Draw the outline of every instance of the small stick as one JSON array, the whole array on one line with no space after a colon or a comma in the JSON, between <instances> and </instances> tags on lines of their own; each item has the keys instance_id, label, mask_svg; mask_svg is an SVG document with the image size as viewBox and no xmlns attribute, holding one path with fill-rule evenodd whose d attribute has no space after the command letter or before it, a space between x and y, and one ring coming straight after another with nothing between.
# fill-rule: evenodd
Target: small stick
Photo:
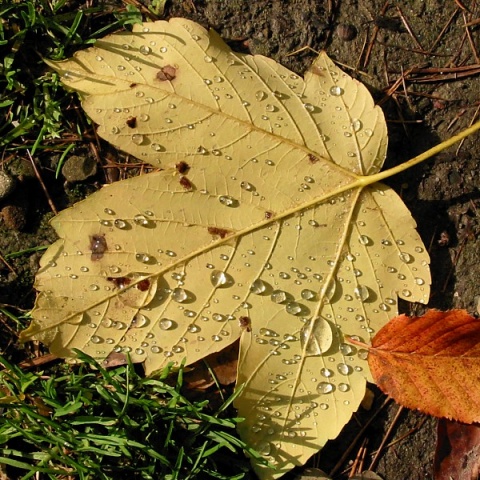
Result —
<instances>
[{"instance_id":1,"label":"small stick","mask_svg":"<svg viewBox=\"0 0 480 480\"><path fill-rule=\"evenodd\" d=\"M440 33L435 40L429 50L430 53L433 53L436 47L445 33L447 29L448 29L458 13L459 13L459 8L457 8L450 17L446 24L445 25L442 29Z\"/></svg>"},{"instance_id":2,"label":"small stick","mask_svg":"<svg viewBox=\"0 0 480 480\"><path fill-rule=\"evenodd\" d=\"M363 68L365 69L368 65L373 48L374 43L376 39L377 35L379 31L379 26L375 25L372 36L371 40L367 48L366 54L363 63ZM383 16L386 12L389 6L389 0L387 0L382 8L380 15Z\"/></svg>"},{"instance_id":3,"label":"small stick","mask_svg":"<svg viewBox=\"0 0 480 480\"><path fill-rule=\"evenodd\" d=\"M480 104L478 104L476 109L472 118L469 124L469 127L475 123L475 122L478 117L480 109ZM462 147L465 140L466 139L462 139L459 144L456 151L456 155L458 155L461 148Z\"/></svg>"},{"instance_id":4,"label":"small stick","mask_svg":"<svg viewBox=\"0 0 480 480\"><path fill-rule=\"evenodd\" d=\"M52 354L46 354L32 359L28 359L23 361L18 364L20 368L26 369L33 368L49 363L59 358L56 355Z\"/></svg>"},{"instance_id":5,"label":"small stick","mask_svg":"<svg viewBox=\"0 0 480 480\"><path fill-rule=\"evenodd\" d=\"M362 436L373 421L383 409L391 400L390 398L386 398L382 404L379 408L368 420L357 435L355 437L332 470L329 472L329 476L333 477L338 470L339 470L346 459L348 457L358 441Z\"/></svg>"},{"instance_id":6,"label":"small stick","mask_svg":"<svg viewBox=\"0 0 480 480\"><path fill-rule=\"evenodd\" d=\"M398 410L392 422L383 438L381 443L369 467L369 470L373 470L375 467L379 459L381 453L385 445L387 440L389 437L399 418L404 408L403 406L399 406Z\"/></svg>"},{"instance_id":7,"label":"small stick","mask_svg":"<svg viewBox=\"0 0 480 480\"><path fill-rule=\"evenodd\" d=\"M34 170L36 176L39 181L43 191L44 191L46 197L50 207L53 212L57 215L58 215L58 211L55 206L45 185L40 174L40 172L36 165L34 160L30 153L30 152L27 148L27 154Z\"/></svg>"},{"instance_id":8,"label":"small stick","mask_svg":"<svg viewBox=\"0 0 480 480\"><path fill-rule=\"evenodd\" d=\"M426 421L428 417L424 416L420 422L414 427L410 430L396 439L388 443L385 447L385 449L389 448L401 442L406 438L414 433L420 429ZM372 454L376 454L376 450L375 452Z\"/></svg>"},{"instance_id":9,"label":"small stick","mask_svg":"<svg viewBox=\"0 0 480 480\"><path fill-rule=\"evenodd\" d=\"M469 43L477 64L479 64L480 62L479 56L474 43L469 27L465 26L465 32L467 36ZM462 12L465 23L467 23L467 18L465 12Z\"/></svg>"},{"instance_id":10,"label":"small stick","mask_svg":"<svg viewBox=\"0 0 480 480\"><path fill-rule=\"evenodd\" d=\"M358 472L362 472L366 454L366 445L368 441L367 437L363 439L363 440L351 469L349 474L349 478L350 478L354 477L357 473Z\"/></svg>"},{"instance_id":11,"label":"small stick","mask_svg":"<svg viewBox=\"0 0 480 480\"><path fill-rule=\"evenodd\" d=\"M414 33L409 24L407 20L404 16L402 11L398 5L396 8L405 27L408 32L413 39L420 51L426 53L425 50Z\"/></svg>"},{"instance_id":12,"label":"small stick","mask_svg":"<svg viewBox=\"0 0 480 480\"><path fill-rule=\"evenodd\" d=\"M13 268L7 261L0 252L0 259L12 273L16 275L16 271Z\"/></svg>"}]
</instances>

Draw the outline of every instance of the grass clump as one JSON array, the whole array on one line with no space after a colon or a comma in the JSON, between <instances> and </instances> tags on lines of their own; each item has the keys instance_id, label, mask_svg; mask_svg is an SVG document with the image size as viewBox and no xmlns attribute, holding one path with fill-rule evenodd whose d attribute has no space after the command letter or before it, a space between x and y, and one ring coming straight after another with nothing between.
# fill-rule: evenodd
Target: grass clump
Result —
<instances>
[{"instance_id":1,"label":"grass clump","mask_svg":"<svg viewBox=\"0 0 480 480\"><path fill-rule=\"evenodd\" d=\"M55 479L62 478L102 480L123 478L142 479L243 479L249 470L248 463L242 452L249 448L235 436L235 426L241 420L225 415L232 398L215 411L210 409L207 401L190 401L181 393L182 381L182 368L177 374L175 383L168 379L171 372L168 367L157 377L143 378L131 363L108 371L92 359L79 352L79 357L85 362L77 366L60 365L55 374L43 375L24 371L0 358L6 368L0 374L0 405L3 411L0 421L0 462L22 479L31 478L39 472L42 478Z\"/></svg>"},{"instance_id":2,"label":"grass clump","mask_svg":"<svg viewBox=\"0 0 480 480\"><path fill-rule=\"evenodd\" d=\"M57 75L49 71L42 58L61 60L76 50L87 47L106 33L141 20L139 12L134 9L114 8L101 1L94 2L94 6L87 8L79 2L68 0L40 0L18 1L0 1L0 77L0 146L4 153L18 149L30 148L33 154L36 149L44 150L49 145L44 141L58 139L54 143L61 152L62 146L60 140L65 131L76 132L75 123L65 117L65 111L71 96L62 89Z\"/></svg>"}]
</instances>

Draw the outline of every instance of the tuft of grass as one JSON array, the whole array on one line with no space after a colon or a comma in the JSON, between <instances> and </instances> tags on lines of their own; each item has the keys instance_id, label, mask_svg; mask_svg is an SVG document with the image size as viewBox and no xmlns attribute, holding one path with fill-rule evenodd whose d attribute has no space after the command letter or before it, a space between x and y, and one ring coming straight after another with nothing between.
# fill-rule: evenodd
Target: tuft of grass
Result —
<instances>
[{"instance_id":1,"label":"tuft of grass","mask_svg":"<svg viewBox=\"0 0 480 480\"><path fill-rule=\"evenodd\" d=\"M18 474L15 478L28 479L40 472L40 478L56 479L61 478L102 480L123 478L181 480L210 478L236 480L248 478L249 465L243 451L256 456L235 434L235 426L241 419L225 414L230 410L231 398L216 411L211 411L207 401L190 401L181 393L182 381L182 369L176 374L176 381L171 381L172 368L165 368L157 377L143 378L131 363L108 371L90 357L78 352L79 357L84 363L73 366L60 365L55 374L43 375L24 371L0 358L5 368L0 374L0 406L3 411L0 421L0 464L7 465L9 471Z\"/></svg>"},{"instance_id":2,"label":"tuft of grass","mask_svg":"<svg viewBox=\"0 0 480 480\"><path fill-rule=\"evenodd\" d=\"M71 101L71 96L61 88L58 75L49 71L42 58L60 60L70 55L74 51L89 46L98 38L113 30L141 21L141 14L135 8L109 8L99 1L95 2L93 7L86 8L82 5L71 5L79 2L68 0L39 0L17 1L0 1L0 147L4 153L31 148L32 154L38 149L43 150L51 147L52 139L56 150L61 152L65 146L61 141L64 132L75 132L75 122L66 118L65 113Z\"/></svg>"}]
</instances>

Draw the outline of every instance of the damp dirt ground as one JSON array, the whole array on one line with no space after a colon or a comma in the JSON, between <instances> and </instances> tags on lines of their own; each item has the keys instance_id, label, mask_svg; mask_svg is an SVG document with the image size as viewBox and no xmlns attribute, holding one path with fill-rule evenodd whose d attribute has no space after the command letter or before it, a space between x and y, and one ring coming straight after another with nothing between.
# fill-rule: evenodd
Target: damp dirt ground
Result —
<instances>
[{"instance_id":1,"label":"damp dirt ground","mask_svg":"<svg viewBox=\"0 0 480 480\"><path fill-rule=\"evenodd\" d=\"M255 0L173 0L167 2L166 17L183 16L215 29L236 50L269 56L299 74L303 74L315 57L313 50L324 50L350 74L368 86L375 99L384 109L389 131L389 146L386 167L394 166L418 154L467 127L477 118L480 101L480 78L472 67L479 64L480 26L473 26L467 31L465 24L479 17L480 9L473 1L415 0L385 4L383 0ZM478 147L478 134L476 139L468 139L425 163L386 182L400 194L415 218L421 235L430 252L433 281L431 299L427 307L442 309L463 308L473 313L478 311L480 268L480 192ZM55 235L48 225L51 214L42 192L27 162L19 158L8 169L22 178L13 196L1 205L0 250L3 254L53 242ZM436 436L436 420L417 412L403 410L394 424L385 447L373 469L386 480L416 480L433 478L432 470ZM13 272L5 267L0 272L0 303L28 310L32 307L35 295L32 284L40 253L9 260ZM338 438L329 444L308 463L329 473L347 450L362 424L379 408L385 398L374 388L375 403L370 411L360 410ZM61 208L95 190L106 178L98 175L75 185L64 183L64 179L55 180L47 168L47 183L51 196ZM365 469L369 467L373 454L390 427L399 407L391 402L371 424L367 432ZM347 470L361 447L358 443L342 462L334 478L346 478ZM424 313L425 306L402 304L403 312L416 315ZM298 469L284 478L292 478L302 472Z\"/></svg>"}]
</instances>

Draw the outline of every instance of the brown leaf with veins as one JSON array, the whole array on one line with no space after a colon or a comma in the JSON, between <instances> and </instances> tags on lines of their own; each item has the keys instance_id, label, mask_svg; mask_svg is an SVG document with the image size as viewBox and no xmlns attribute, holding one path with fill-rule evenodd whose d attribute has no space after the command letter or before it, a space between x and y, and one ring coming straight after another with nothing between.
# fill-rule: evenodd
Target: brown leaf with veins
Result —
<instances>
[{"instance_id":1,"label":"brown leaf with veins","mask_svg":"<svg viewBox=\"0 0 480 480\"><path fill-rule=\"evenodd\" d=\"M441 480L460 479L471 480L475 480L479 478L480 466L480 425L477 424L469 425L444 419L440 419L438 423L437 432L437 440L434 465L434 480Z\"/></svg>"},{"instance_id":2,"label":"brown leaf with veins","mask_svg":"<svg viewBox=\"0 0 480 480\"><path fill-rule=\"evenodd\" d=\"M219 352L214 353L208 356L203 360L199 361L192 365L192 369L184 374L184 381L187 388L193 390L205 390L215 383L206 364L214 373L219 384L222 385L228 385L235 382L237 373L238 353L239 346L237 342L229 346Z\"/></svg>"},{"instance_id":3,"label":"brown leaf with veins","mask_svg":"<svg viewBox=\"0 0 480 480\"><path fill-rule=\"evenodd\" d=\"M387 394L392 397L400 404L412 409L416 409L435 416L459 420L465 423L480 422L480 322L463 310L453 310L446 312L431 310L421 317L411 319L403 314L393 319L377 333L372 342L373 346L369 351L368 362L376 383Z\"/></svg>"}]
</instances>

